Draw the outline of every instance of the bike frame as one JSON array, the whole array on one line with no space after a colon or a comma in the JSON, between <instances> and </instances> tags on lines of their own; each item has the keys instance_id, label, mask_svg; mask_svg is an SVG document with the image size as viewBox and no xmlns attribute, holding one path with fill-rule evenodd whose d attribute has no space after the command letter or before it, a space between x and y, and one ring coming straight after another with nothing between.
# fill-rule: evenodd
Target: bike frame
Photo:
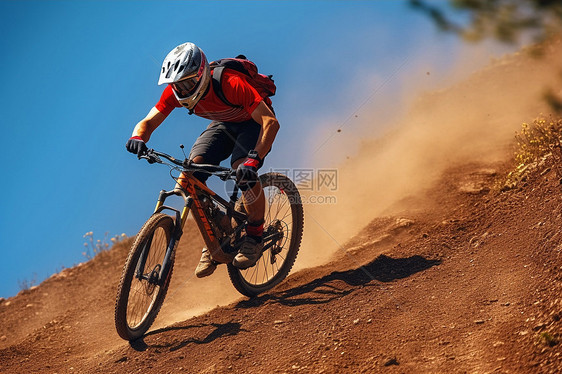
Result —
<instances>
[{"instance_id":1,"label":"bike frame","mask_svg":"<svg viewBox=\"0 0 562 374\"><path fill-rule=\"evenodd\" d=\"M150 161L162 163L159 156L164 157L173 163L183 168L175 188L169 191L161 190L155 209L154 214L167 210L175 212L174 230L156 281L156 274L149 274L161 287L168 278L172 254L183 233L183 229L190 211L193 211L193 216L205 243L213 259L220 263L231 263L235 254L224 251L215 234L203 207L200 196L205 196L224 207L227 212L227 216L234 218L241 223L246 221L247 215L234 209L235 204L238 198L238 188L235 187L228 202L209 188L203 183L193 176L193 171L203 170L212 174L216 173L224 180L231 179L232 170L213 165L199 165L182 162L166 154L151 150L150 157L142 156ZM181 212L174 208L164 205L167 198L174 195L182 197L184 201L184 206ZM144 249L136 270L137 277L144 277L143 272L146 259ZM271 240L269 244L264 246L264 250L272 246L276 239L274 234L263 239ZM242 224L235 229L241 231L246 225ZM150 248L151 242L148 242L145 248Z\"/></svg>"},{"instance_id":2,"label":"bike frame","mask_svg":"<svg viewBox=\"0 0 562 374\"><path fill-rule=\"evenodd\" d=\"M224 207L227 211L228 217L233 217L240 221L244 221L247 217L246 214L234 210L234 204L237 199L237 195L238 191L234 191L230 203L210 189L204 184L194 177L191 172L183 171L177 182L176 188L171 191L161 191L155 209L154 213L158 213L165 209L176 211L176 223L174 239L179 241L183 231L184 226L190 211L192 211L194 219L203 237L205 243L215 261L223 263L227 263L232 261L233 255L224 251L221 246L215 234L203 207L200 197L205 196ZM173 195L182 197L185 203L181 213L174 209L164 205L166 198Z\"/></svg>"}]
</instances>

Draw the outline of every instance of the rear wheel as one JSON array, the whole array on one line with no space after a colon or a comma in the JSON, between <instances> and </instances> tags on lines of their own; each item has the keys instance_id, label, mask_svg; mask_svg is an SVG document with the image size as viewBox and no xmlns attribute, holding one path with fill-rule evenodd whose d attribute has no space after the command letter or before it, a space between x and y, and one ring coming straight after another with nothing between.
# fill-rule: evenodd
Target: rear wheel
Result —
<instances>
[{"instance_id":1,"label":"rear wheel","mask_svg":"<svg viewBox=\"0 0 562 374\"><path fill-rule=\"evenodd\" d=\"M173 218L160 212L150 217L141 229L134 242L125 265L118 290L115 311L115 323L118 334L125 340L134 340L144 335L154 321L164 300L172 273L175 251L171 252L170 267L166 280L160 281L159 276L167 249L171 239L174 226Z\"/></svg>"},{"instance_id":2,"label":"rear wheel","mask_svg":"<svg viewBox=\"0 0 562 374\"><path fill-rule=\"evenodd\" d=\"M255 296L270 289L282 281L289 273L294 263L299 250L303 232L304 216L300 195L294 183L286 175L275 173L268 173L260 176L266 203L264 229L264 247L268 247L255 265L247 269L241 270L231 264L227 266L230 279L236 289L242 294L250 297Z\"/></svg>"}]
</instances>

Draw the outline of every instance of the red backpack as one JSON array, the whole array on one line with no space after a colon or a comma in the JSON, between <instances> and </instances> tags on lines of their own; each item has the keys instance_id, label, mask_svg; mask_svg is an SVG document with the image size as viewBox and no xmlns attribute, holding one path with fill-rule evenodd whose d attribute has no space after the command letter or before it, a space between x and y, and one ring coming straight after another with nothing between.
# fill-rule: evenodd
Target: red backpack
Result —
<instances>
[{"instance_id":1,"label":"red backpack","mask_svg":"<svg viewBox=\"0 0 562 374\"><path fill-rule=\"evenodd\" d=\"M274 96L276 91L276 87L272 78L272 75L266 75L258 73L258 69L254 62L249 60L243 55L239 55L235 58L226 58L211 62L210 67L212 70L212 82L214 91L219 98L226 104L233 107L240 107L229 102L224 95L221 85L222 74L225 68L231 69L242 73L246 75L249 83L254 87L263 98Z\"/></svg>"}]
</instances>

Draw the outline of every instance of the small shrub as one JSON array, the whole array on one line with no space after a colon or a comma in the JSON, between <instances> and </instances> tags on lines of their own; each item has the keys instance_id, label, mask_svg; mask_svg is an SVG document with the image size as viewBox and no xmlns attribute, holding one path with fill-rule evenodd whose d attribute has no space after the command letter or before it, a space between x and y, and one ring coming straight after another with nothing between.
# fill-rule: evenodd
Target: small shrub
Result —
<instances>
[{"instance_id":1,"label":"small shrub","mask_svg":"<svg viewBox=\"0 0 562 374\"><path fill-rule=\"evenodd\" d=\"M502 189L510 189L515 187L521 182L525 180L530 172L538 167L547 158L554 155L558 160L561 156L562 126L562 118L554 119L553 118L547 119L542 116L534 120L532 124L523 123L522 130L515 135L516 142L514 157L516 167L507 176Z\"/></svg>"},{"instance_id":2,"label":"small shrub","mask_svg":"<svg viewBox=\"0 0 562 374\"><path fill-rule=\"evenodd\" d=\"M33 277L30 279L28 279L18 280L18 285L20 289L20 291L24 291L29 289L37 284L37 274L35 273L33 273Z\"/></svg>"},{"instance_id":3,"label":"small shrub","mask_svg":"<svg viewBox=\"0 0 562 374\"><path fill-rule=\"evenodd\" d=\"M104 238L96 240L94 239L94 235L92 231L90 231L83 236L86 240L85 244L84 242L85 251L81 253L89 260L96 256L97 254L101 252L109 249L110 245L107 240L108 238L108 232L104 233ZM110 241L113 245L127 238L127 235L123 233L110 238Z\"/></svg>"}]
</instances>

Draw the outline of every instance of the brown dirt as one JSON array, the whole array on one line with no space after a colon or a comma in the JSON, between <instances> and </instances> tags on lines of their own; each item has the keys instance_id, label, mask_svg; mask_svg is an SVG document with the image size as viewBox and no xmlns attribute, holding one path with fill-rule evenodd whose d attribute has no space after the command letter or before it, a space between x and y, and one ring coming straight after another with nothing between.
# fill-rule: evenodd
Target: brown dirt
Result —
<instances>
[{"instance_id":1,"label":"brown dirt","mask_svg":"<svg viewBox=\"0 0 562 374\"><path fill-rule=\"evenodd\" d=\"M81 266L66 270L35 288L3 302L0 306L2 329L0 367L3 373L40 372L87 372L114 373L147 371L160 373L185 372L372 372L411 373L558 372L562 369L561 344L551 345L561 338L562 314L561 291L562 239L560 235L562 199L556 172L547 165L537 172L519 189L501 193L488 191L493 185L499 165L468 164L450 169L436 186L417 199L408 199L407 204L416 206L418 213L407 213L375 219L342 249L331 263L294 274L275 290L252 300L243 299L184 321L154 329L142 340L130 345L117 337L112 323L115 288L126 252L126 245L120 245ZM193 269L197 255L188 260L178 256L178 279ZM197 252L198 245L189 246L185 241L178 253ZM164 303L163 316L169 314Z\"/></svg>"},{"instance_id":2,"label":"brown dirt","mask_svg":"<svg viewBox=\"0 0 562 374\"><path fill-rule=\"evenodd\" d=\"M37 287L0 302L0 373L120 373L139 372L162 373L298 373L562 373L562 275L562 196L554 158L550 158L515 189L499 193L494 187L497 179L511 166L507 161L456 162L448 166L432 186L394 204L387 215L375 218L336 252L329 263L296 272L275 289L254 299L241 298L233 289L223 268L210 278L199 280L192 276L203 243L192 224L188 227L179 248L170 292L155 325L143 339L132 344L119 339L113 327L113 311L116 288L130 242L122 243L84 264L54 275Z\"/></svg>"}]
</instances>

